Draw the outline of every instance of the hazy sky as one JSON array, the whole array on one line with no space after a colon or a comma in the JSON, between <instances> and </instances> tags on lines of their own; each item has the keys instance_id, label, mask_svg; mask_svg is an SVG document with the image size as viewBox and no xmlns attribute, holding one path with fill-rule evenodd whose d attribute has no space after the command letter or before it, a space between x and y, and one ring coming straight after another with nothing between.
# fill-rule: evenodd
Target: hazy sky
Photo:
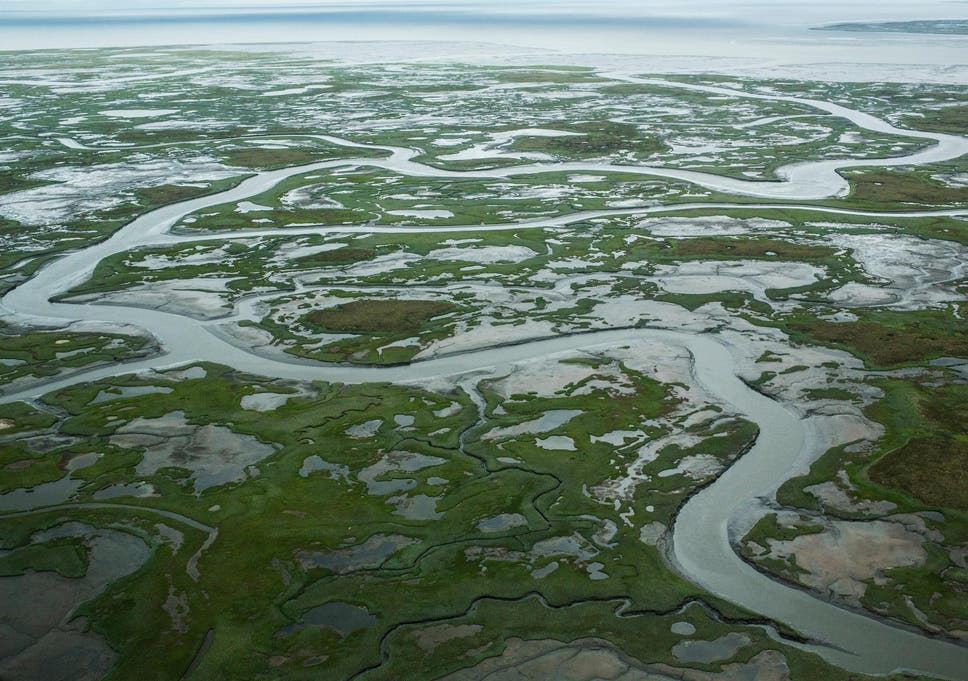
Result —
<instances>
[{"instance_id":1,"label":"hazy sky","mask_svg":"<svg viewBox=\"0 0 968 681\"><path fill-rule=\"evenodd\" d=\"M705 16L723 18L755 19L767 23L785 23L784 18L817 21L851 18L865 19L954 18L968 17L968 3L956 0L590 0L263 0L0 0L0 13L10 12L90 14L108 11L113 13L204 12L212 10L229 13L257 10L280 12L314 9L338 12L373 12L388 11L438 12L445 11L468 12L482 16L498 14L579 14L599 16Z\"/></svg>"}]
</instances>

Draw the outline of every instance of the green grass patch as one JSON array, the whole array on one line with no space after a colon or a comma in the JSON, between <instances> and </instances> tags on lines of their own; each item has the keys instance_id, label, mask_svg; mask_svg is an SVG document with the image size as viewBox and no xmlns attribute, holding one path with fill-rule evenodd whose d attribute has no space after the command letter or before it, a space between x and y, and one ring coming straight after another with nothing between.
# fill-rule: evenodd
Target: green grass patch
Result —
<instances>
[{"instance_id":1,"label":"green grass patch","mask_svg":"<svg viewBox=\"0 0 968 681\"><path fill-rule=\"evenodd\" d=\"M495 76L498 81L506 83L538 83L561 84L584 83L604 83L608 81L590 70L578 69L570 69L566 67L555 67L554 70L518 70L499 71Z\"/></svg>"},{"instance_id":2,"label":"green grass patch","mask_svg":"<svg viewBox=\"0 0 968 681\"><path fill-rule=\"evenodd\" d=\"M860 313L863 317L859 321L841 322L804 318L788 323L788 327L796 340L808 339L826 345L842 348L860 357L871 367L888 367L921 362L942 356L968 357L968 334L963 323L948 312L934 311L909 312L874 311Z\"/></svg>"},{"instance_id":3,"label":"green grass patch","mask_svg":"<svg viewBox=\"0 0 968 681\"><path fill-rule=\"evenodd\" d=\"M899 203L925 205L948 205L968 202L968 187L950 187L919 172L906 172L890 170L881 170L847 174L851 184L851 191L848 198L868 204L881 205Z\"/></svg>"},{"instance_id":4,"label":"green grass patch","mask_svg":"<svg viewBox=\"0 0 968 681\"><path fill-rule=\"evenodd\" d=\"M902 124L908 127L927 131L963 135L968 134L968 105L956 105L934 110L925 110L922 116L908 115L901 119Z\"/></svg>"},{"instance_id":5,"label":"green grass patch","mask_svg":"<svg viewBox=\"0 0 968 681\"><path fill-rule=\"evenodd\" d=\"M148 338L115 334L56 332L17 332L12 329L0 329L0 357L9 361L7 365L0 365L0 380L9 381L29 376L40 377L52 376L65 369L119 361L147 355L155 345Z\"/></svg>"},{"instance_id":6,"label":"green grass patch","mask_svg":"<svg viewBox=\"0 0 968 681\"><path fill-rule=\"evenodd\" d=\"M171 184L164 184L158 186L140 189L136 190L136 195L141 203L152 206L160 206L187 200L208 194L213 190L208 187L200 187Z\"/></svg>"},{"instance_id":7,"label":"green grass patch","mask_svg":"<svg viewBox=\"0 0 968 681\"><path fill-rule=\"evenodd\" d=\"M324 266L341 265L370 260L376 255L376 249L366 248L343 247L336 249L328 250L315 253L295 259L293 263L302 266Z\"/></svg>"},{"instance_id":8,"label":"green grass patch","mask_svg":"<svg viewBox=\"0 0 968 681\"><path fill-rule=\"evenodd\" d=\"M837 251L833 248L824 246L815 246L774 239L693 238L666 241L664 246L672 250L670 256L680 258L736 258L794 260L816 260L833 257Z\"/></svg>"},{"instance_id":9,"label":"green grass patch","mask_svg":"<svg viewBox=\"0 0 968 681\"><path fill-rule=\"evenodd\" d=\"M340 332L363 333L389 333L410 332L419 330L426 321L456 309L453 304L443 301L415 300L381 300L365 299L342 304L333 307L311 312L305 316L307 321L323 329Z\"/></svg>"},{"instance_id":10,"label":"green grass patch","mask_svg":"<svg viewBox=\"0 0 968 681\"><path fill-rule=\"evenodd\" d=\"M79 578L84 576L87 570L87 550L80 538L63 538L42 543L28 545L0 556L0 577L20 575L29 570L55 572L64 577L71 578Z\"/></svg>"},{"instance_id":11,"label":"green grass patch","mask_svg":"<svg viewBox=\"0 0 968 681\"><path fill-rule=\"evenodd\" d=\"M225 155L226 161L232 165L250 168L276 168L310 163L319 157L309 151L294 149L239 149L229 152Z\"/></svg>"},{"instance_id":12,"label":"green grass patch","mask_svg":"<svg viewBox=\"0 0 968 681\"><path fill-rule=\"evenodd\" d=\"M541 152L563 157L589 158L623 152L631 152L640 155L647 156L666 150L667 146L660 138L645 133L634 124L609 121L594 121L583 123L551 123L550 127L567 132L580 133L573 136L522 136L514 139L510 147L518 151Z\"/></svg>"},{"instance_id":13,"label":"green grass patch","mask_svg":"<svg viewBox=\"0 0 968 681\"><path fill-rule=\"evenodd\" d=\"M887 454L869 469L869 476L875 483L900 489L929 506L939 506L968 512L968 443L958 438L920 437L911 440L901 448Z\"/></svg>"},{"instance_id":14,"label":"green grass patch","mask_svg":"<svg viewBox=\"0 0 968 681\"><path fill-rule=\"evenodd\" d=\"M33 487L40 484L57 480L64 476L65 472L61 465L63 460L59 454L51 453L38 455L17 442L0 444L0 493L6 492L16 489Z\"/></svg>"},{"instance_id":15,"label":"green grass patch","mask_svg":"<svg viewBox=\"0 0 968 681\"><path fill-rule=\"evenodd\" d=\"M47 428L57 422L57 418L51 414L40 411L23 402L0 404L0 435L9 435L22 432Z\"/></svg>"}]
</instances>

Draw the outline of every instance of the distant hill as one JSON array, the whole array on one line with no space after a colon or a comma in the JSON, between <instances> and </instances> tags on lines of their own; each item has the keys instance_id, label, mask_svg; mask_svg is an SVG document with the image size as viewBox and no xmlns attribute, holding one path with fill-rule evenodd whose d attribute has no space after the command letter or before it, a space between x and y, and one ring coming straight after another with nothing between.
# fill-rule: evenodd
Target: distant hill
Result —
<instances>
[{"instance_id":1,"label":"distant hill","mask_svg":"<svg viewBox=\"0 0 968 681\"><path fill-rule=\"evenodd\" d=\"M957 20L927 20L892 22L852 22L832 24L812 29L819 30L857 32L919 33L928 34L968 35L968 20L955 19Z\"/></svg>"}]
</instances>

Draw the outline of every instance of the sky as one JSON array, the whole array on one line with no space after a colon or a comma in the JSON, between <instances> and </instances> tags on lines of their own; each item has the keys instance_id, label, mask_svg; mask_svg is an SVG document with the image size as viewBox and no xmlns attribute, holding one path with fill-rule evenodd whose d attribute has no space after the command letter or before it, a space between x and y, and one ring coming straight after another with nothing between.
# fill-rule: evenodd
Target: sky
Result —
<instances>
[{"instance_id":1,"label":"sky","mask_svg":"<svg viewBox=\"0 0 968 681\"><path fill-rule=\"evenodd\" d=\"M300 13L308 10L340 14L412 12L427 15L453 13L470 15L483 20L512 16L541 15L548 18L558 15L592 18L708 18L783 23L818 22L860 19L968 18L968 3L959 0L615 0L262 0L1 0L0 17L24 13L47 15L60 14L95 16L106 14L195 14L215 12L228 15L253 12Z\"/></svg>"}]
</instances>

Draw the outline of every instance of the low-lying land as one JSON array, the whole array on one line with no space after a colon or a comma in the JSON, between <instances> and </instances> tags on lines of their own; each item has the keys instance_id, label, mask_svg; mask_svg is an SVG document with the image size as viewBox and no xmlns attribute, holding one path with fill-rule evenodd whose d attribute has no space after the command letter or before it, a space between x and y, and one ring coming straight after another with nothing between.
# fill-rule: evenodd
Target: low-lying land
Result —
<instances>
[{"instance_id":1,"label":"low-lying land","mask_svg":"<svg viewBox=\"0 0 968 681\"><path fill-rule=\"evenodd\" d=\"M154 48L7 54L0 120L0 294L31 285L40 271L52 282L0 307L0 599L0 679L161 679L688 679L692 681L860 680L802 646L794 622L771 622L689 582L670 542L681 509L752 448L763 424L702 382L695 354L666 332L728 349L729 367L749 387L797 414L811 446L772 499L749 499L751 531L734 546L763 576L948 642L966 639L968 396L968 171L962 157L925 165L886 165L935 144L923 131L964 134L965 88L912 83L847 83L693 75L628 78L585 67L343 63L300 53ZM868 159L802 184L830 188L825 199L789 180L790 164ZM858 109L901 128L878 127L810 105L806 98Z\"/></svg>"}]
</instances>

